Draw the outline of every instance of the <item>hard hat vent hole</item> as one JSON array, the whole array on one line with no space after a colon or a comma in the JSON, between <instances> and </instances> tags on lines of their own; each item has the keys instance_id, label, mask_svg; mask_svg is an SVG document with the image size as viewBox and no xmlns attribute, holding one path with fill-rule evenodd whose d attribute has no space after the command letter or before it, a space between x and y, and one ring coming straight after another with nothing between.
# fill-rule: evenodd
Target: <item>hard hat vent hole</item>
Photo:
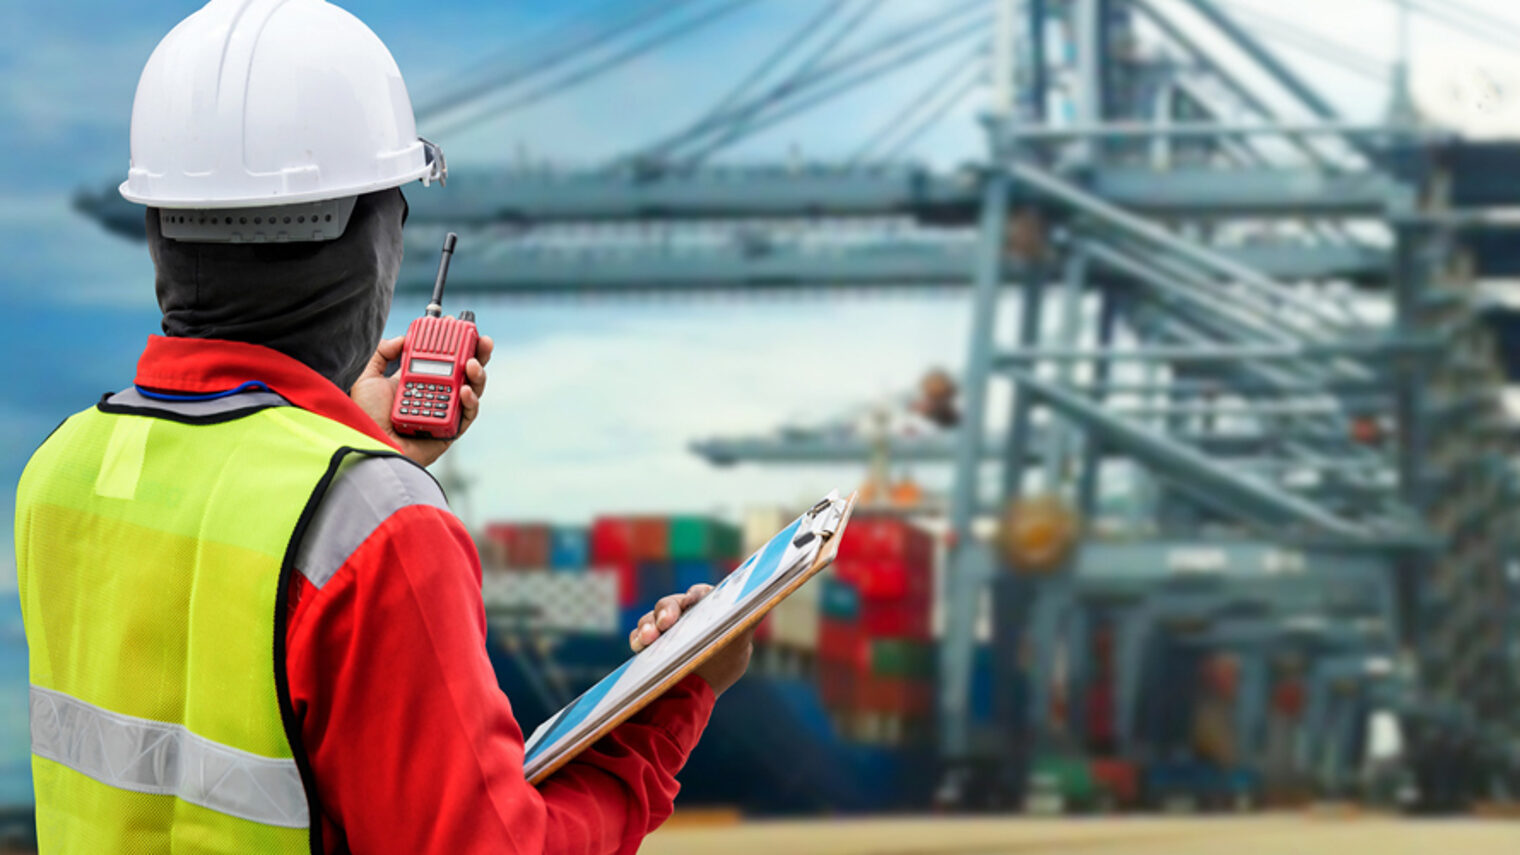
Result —
<instances>
[{"instance_id":1,"label":"hard hat vent hole","mask_svg":"<svg viewBox=\"0 0 1520 855\"><path fill-rule=\"evenodd\" d=\"M239 219L239 223L242 224L247 224L247 218L245 217L240 217Z\"/></svg>"},{"instance_id":2,"label":"hard hat vent hole","mask_svg":"<svg viewBox=\"0 0 1520 855\"><path fill-rule=\"evenodd\" d=\"M325 214L325 221L329 222L333 219L331 214L327 214L326 216Z\"/></svg>"},{"instance_id":3,"label":"hard hat vent hole","mask_svg":"<svg viewBox=\"0 0 1520 855\"><path fill-rule=\"evenodd\" d=\"M291 223L291 219L288 215L283 218L283 223L287 224Z\"/></svg>"},{"instance_id":4,"label":"hard hat vent hole","mask_svg":"<svg viewBox=\"0 0 1520 855\"><path fill-rule=\"evenodd\" d=\"M263 221L263 217L255 217L253 222L257 225L261 225Z\"/></svg>"},{"instance_id":5,"label":"hard hat vent hole","mask_svg":"<svg viewBox=\"0 0 1520 855\"><path fill-rule=\"evenodd\" d=\"M304 223L306 219L304 215L297 217L298 224L299 223Z\"/></svg>"},{"instance_id":6,"label":"hard hat vent hole","mask_svg":"<svg viewBox=\"0 0 1520 855\"><path fill-rule=\"evenodd\" d=\"M225 218L225 222L224 224L228 225L232 224L232 219L231 217L227 217Z\"/></svg>"}]
</instances>

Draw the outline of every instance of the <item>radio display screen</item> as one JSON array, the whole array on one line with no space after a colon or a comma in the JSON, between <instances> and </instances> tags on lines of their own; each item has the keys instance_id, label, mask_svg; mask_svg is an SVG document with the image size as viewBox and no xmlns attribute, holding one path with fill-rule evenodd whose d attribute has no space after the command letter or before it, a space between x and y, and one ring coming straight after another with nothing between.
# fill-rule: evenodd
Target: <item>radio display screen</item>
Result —
<instances>
[{"instance_id":1,"label":"radio display screen","mask_svg":"<svg viewBox=\"0 0 1520 855\"><path fill-rule=\"evenodd\" d=\"M453 374L454 367L452 362L438 360L414 358L410 360L410 369L412 373L447 377Z\"/></svg>"}]
</instances>

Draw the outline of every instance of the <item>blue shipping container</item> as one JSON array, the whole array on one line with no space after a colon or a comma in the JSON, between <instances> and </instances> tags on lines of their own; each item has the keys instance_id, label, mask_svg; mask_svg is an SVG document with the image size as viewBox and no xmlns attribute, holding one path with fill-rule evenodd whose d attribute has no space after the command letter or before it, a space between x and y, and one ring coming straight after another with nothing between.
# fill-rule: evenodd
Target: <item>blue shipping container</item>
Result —
<instances>
[{"instance_id":1,"label":"blue shipping container","mask_svg":"<svg viewBox=\"0 0 1520 855\"><path fill-rule=\"evenodd\" d=\"M672 564L668 561L640 562L637 566L637 580L638 604L647 612L659 598L676 592L675 582Z\"/></svg>"},{"instance_id":2,"label":"blue shipping container","mask_svg":"<svg viewBox=\"0 0 1520 855\"><path fill-rule=\"evenodd\" d=\"M582 571L589 565L589 536L586 527L556 526L550 532L550 567L557 571Z\"/></svg>"},{"instance_id":3,"label":"blue shipping container","mask_svg":"<svg viewBox=\"0 0 1520 855\"><path fill-rule=\"evenodd\" d=\"M824 586L821 597L821 611L826 617L848 620L852 620L858 617L860 612L860 600L858 591L854 586L831 577L824 580Z\"/></svg>"},{"instance_id":4,"label":"blue shipping container","mask_svg":"<svg viewBox=\"0 0 1520 855\"><path fill-rule=\"evenodd\" d=\"M703 559L676 560L673 564L673 589L678 592L684 592L694 585L706 583L713 584L717 582L717 569L714 561Z\"/></svg>"},{"instance_id":5,"label":"blue shipping container","mask_svg":"<svg viewBox=\"0 0 1520 855\"><path fill-rule=\"evenodd\" d=\"M648 605L635 605L622 608L620 612L620 628L622 633L631 633L640 620L652 608L652 603Z\"/></svg>"}]
</instances>

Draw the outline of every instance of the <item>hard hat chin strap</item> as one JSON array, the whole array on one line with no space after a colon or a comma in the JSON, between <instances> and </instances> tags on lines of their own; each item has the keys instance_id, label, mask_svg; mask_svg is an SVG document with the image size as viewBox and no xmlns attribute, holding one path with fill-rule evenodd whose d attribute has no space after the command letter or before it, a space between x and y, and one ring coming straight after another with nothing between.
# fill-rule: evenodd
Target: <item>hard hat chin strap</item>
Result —
<instances>
[{"instance_id":1,"label":"hard hat chin strap","mask_svg":"<svg viewBox=\"0 0 1520 855\"><path fill-rule=\"evenodd\" d=\"M435 182L442 186L446 185L448 171L445 158L441 146L424 137L418 137L424 148L425 160L430 170L422 179L424 186L428 186Z\"/></svg>"},{"instance_id":2,"label":"hard hat chin strap","mask_svg":"<svg viewBox=\"0 0 1520 855\"><path fill-rule=\"evenodd\" d=\"M355 206L356 196L336 199L275 206L211 209L159 209L160 230L163 237L179 241L205 243L270 243L328 241L338 238L344 233Z\"/></svg>"}]
</instances>

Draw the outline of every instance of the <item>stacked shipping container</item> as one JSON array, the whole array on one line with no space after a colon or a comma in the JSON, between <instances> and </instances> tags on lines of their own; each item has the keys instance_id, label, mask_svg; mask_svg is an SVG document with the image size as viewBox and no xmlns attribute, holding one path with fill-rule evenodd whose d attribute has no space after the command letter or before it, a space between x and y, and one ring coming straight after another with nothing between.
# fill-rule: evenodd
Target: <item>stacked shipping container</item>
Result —
<instances>
[{"instance_id":1,"label":"stacked shipping container","mask_svg":"<svg viewBox=\"0 0 1520 855\"><path fill-rule=\"evenodd\" d=\"M931 636L933 542L930 535L899 516L856 515L834 566L777 606L767 620L769 635L763 660L788 673L813 669L821 698L847 736L860 741L897 745L926 732L933 705L935 654ZM753 549L792 519L790 515L775 511L752 514L745 524L746 549Z\"/></svg>"},{"instance_id":2,"label":"stacked shipping container","mask_svg":"<svg viewBox=\"0 0 1520 855\"><path fill-rule=\"evenodd\" d=\"M609 516L596 519L589 528L526 522L492 522L477 540L486 574L534 572L579 573L587 571L615 576L621 626L625 632L662 596L686 590L697 583L715 583L738 565L740 538L738 527L702 516Z\"/></svg>"},{"instance_id":3,"label":"stacked shipping container","mask_svg":"<svg viewBox=\"0 0 1520 855\"><path fill-rule=\"evenodd\" d=\"M898 516L856 514L834 566L779 604L758 628L755 671L816 681L823 704L836 718L839 733L850 740L883 745L917 744L927 732L932 710L936 655L931 636L933 541L928 533ZM531 612L539 587L521 574L550 570L541 580L560 574L585 573L585 582L615 580L598 589L616 602L617 626L625 633L662 596L702 583L716 583L796 516L776 509L750 512L742 529L702 516L603 516L586 528L558 527L536 523L500 522L486 527L480 546L488 570L487 587L516 614Z\"/></svg>"},{"instance_id":4,"label":"stacked shipping container","mask_svg":"<svg viewBox=\"0 0 1520 855\"><path fill-rule=\"evenodd\" d=\"M564 572L576 572L584 569L587 563L587 533L585 528L570 526L552 526L547 524L530 522L492 522L484 528L484 537L477 540L483 564L488 570L523 571L554 570Z\"/></svg>"},{"instance_id":5,"label":"stacked shipping container","mask_svg":"<svg viewBox=\"0 0 1520 855\"><path fill-rule=\"evenodd\" d=\"M616 574L619 580L619 597L625 629L631 630L634 624L661 596L686 590L696 583L716 583L737 565L739 554L739 531L732 525L705 517L684 515L667 517L601 517L594 521L590 529L589 554L592 571Z\"/></svg>"}]
</instances>

